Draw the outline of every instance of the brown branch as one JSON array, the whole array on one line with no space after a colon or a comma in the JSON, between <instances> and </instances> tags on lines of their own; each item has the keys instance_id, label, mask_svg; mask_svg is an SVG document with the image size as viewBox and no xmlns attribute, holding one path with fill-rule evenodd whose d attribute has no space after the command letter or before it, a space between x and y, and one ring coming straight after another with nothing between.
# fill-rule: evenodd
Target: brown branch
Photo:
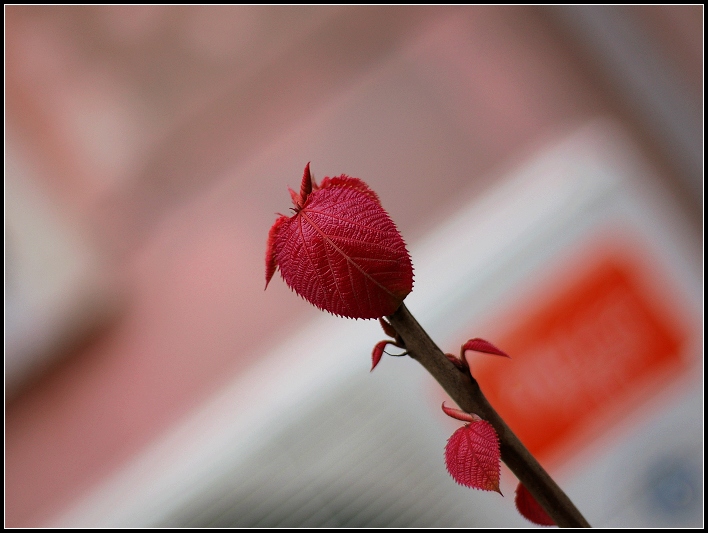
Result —
<instances>
[{"instance_id":1,"label":"brown branch","mask_svg":"<svg viewBox=\"0 0 708 533\"><path fill-rule=\"evenodd\" d=\"M403 303L394 314L387 317L402 340L409 355L420 363L440 384L463 411L476 414L493 425L498 435L500 443L501 458L556 523L559 527L591 527L571 501L530 453L485 398L478 384L470 374L462 372L452 364L410 313Z\"/></svg>"}]
</instances>

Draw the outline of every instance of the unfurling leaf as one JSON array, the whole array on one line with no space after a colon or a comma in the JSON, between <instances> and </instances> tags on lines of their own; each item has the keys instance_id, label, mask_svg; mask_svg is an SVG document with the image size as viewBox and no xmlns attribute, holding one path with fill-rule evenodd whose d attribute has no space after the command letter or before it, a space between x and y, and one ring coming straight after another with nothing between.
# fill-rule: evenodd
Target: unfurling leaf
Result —
<instances>
[{"instance_id":1,"label":"unfurling leaf","mask_svg":"<svg viewBox=\"0 0 708 533\"><path fill-rule=\"evenodd\" d=\"M467 341L461 348L461 356L464 356L464 353L468 350L480 352L490 354L497 355L509 358L509 355L507 354L490 343L480 338L475 338Z\"/></svg>"},{"instance_id":2,"label":"unfurling leaf","mask_svg":"<svg viewBox=\"0 0 708 533\"><path fill-rule=\"evenodd\" d=\"M398 334L391 324L383 318L379 318L379 322L385 334L392 338L396 339Z\"/></svg>"},{"instance_id":3,"label":"unfurling leaf","mask_svg":"<svg viewBox=\"0 0 708 533\"><path fill-rule=\"evenodd\" d=\"M277 268L288 285L299 295L317 307L335 314L351 318L377 318L394 313L412 289L413 281L412 264L403 239L374 192L361 180L343 175L332 178L325 178L319 186L312 180L308 164L305 169L299 195L291 190L294 205L292 217L281 215L270 230L266 254L266 287Z\"/></svg>"},{"instance_id":4,"label":"unfurling leaf","mask_svg":"<svg viewBox=\"0 0 708 533\"><path fill-rule=\"evenodd\" d=\"M467 413L459 409L455 408L447 407L443 401L442 410L449 416L458 420L466 422L476 422L482 420L478 415Z\"/></svg>"},{"instance_id":5,"label":"unfurling leaf","mask_svg":"<svg viewBox=\"0 0 708 533\"><path fill-rule=\"evenodd\" d=\"M384 332L394 340L382 340L375 345L372 354L372 363L371 372L378 365L385 351L386 345L391 345L405 350L405 345L393 326L382 317L378 319ZM407 355L407 350L397 356Z\"/></svg>"},{"instance_id":6,"label":"unfurling leaf","mask_svg":"<svg viewBox=\"0 0 708 533\"><path fill-rule=\"evenodd\" d=\"M498 437L492 425L475 415L470 415L465 413L472 421L455 431L448 441L445 450L445 460L448 471L456 482L464 486L483 490L501 492L499 488L500 472L500 453ZM463 411L447 408L451 411Z\"/></svg>"},{"instance_id":7,"label":"unfurling leaf","mask_svg":"<svg viewBox=\"0 0 708 533\"><path fill-rule=\"evenodd\" d=\"M536 524L546 526L551 526L556 525L555 523L522 483L519 483L515 496L515 504L520 514L530 521Z\"/></svg>"},{"instance_id":8,"label":"unfurling leaf","mask_svg":"<svg viewBox=\"0 0 708 533\"><path fill-rule=\"evenodd\" d=\"M445 353L446 358L452 363L454 364L456 368L457 368L464 373L469 373L469 366L466 360L458 358L454 355L449 353Z\"/></svg>"}]
</instances>

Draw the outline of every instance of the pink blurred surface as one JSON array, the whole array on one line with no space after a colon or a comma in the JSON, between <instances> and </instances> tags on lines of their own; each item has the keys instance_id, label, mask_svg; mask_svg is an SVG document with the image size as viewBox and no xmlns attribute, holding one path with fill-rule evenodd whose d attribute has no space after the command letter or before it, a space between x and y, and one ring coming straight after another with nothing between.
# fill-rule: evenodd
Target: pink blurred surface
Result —
<instances>
[{"instance_id":1,"label":"pink blurred surface","mask_svg":"<svg viewBox=\"0 0 708 533\"><path fill-rule=\"evenodd\" d=\"M87 491L209 395L318 313L276 280L263 293L265 240L276 213L289 208L287 185L295 187L308 159L317 177L345 173L364 179L375 189L406 239L414 241L463 202L491 185L480 178L505 167L546 138L597 114L615 113L615 104L602 92L538 10L522 8L170 7L6 7L6 131L19 156L33 167L46 194L105 260L125 303L119 316L65 353L53 367L6 401L6 526L38 526ZM287 168L287 174L266 173Z\"/></svg>"}]
</instances>

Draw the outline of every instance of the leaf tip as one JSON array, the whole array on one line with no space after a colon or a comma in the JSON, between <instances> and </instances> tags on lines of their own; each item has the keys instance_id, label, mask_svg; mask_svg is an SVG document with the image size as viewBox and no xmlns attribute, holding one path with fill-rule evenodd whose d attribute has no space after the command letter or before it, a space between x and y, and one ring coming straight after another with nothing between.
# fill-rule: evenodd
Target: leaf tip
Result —
<instances>
[{"instance_id":1,"label":"leaf tip","mask_svg":"<svg viewBox=\"0 0 708 533\"><path fill-rule=\"evenodd\" d=\"M300 202L299 206L302 207L305 203L310 193L312 192L313 188L312 178L310 170L310 162L308 162L305 167L301 183L301 186L299 198Z\"/></svg>"}]
</instances>

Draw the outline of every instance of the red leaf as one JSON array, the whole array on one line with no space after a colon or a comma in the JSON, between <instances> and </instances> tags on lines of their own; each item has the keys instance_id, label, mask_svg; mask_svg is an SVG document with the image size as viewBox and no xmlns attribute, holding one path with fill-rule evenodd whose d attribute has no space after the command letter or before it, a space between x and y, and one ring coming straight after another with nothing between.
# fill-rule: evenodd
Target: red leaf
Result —
<instances>
[{"instance_id":1,"label":"red leaf","mask_svg":"<svg viewBox=\"0 0 708 533\"><path fill-rule=\"evenodd\" d=\"M384 340L377 343L374 348L372 352L372 363L371 372L377 366L381 359L383 355L385 349L387 345L391 344L392 345L396 345L391 341Z\"/></svg>"},{"instance_id":2,"label":"red leaf","mask_svg":"<svg viewBox=\"0 0 708 533\"><path fill-rule=\"evenodd\" d=\"M501 492L499 488L500 470L500 454L498 437L491 424L483 420L479 419L460 428L450 437L445 449L445 458L448 471L455 481L464 486L483 490Z\"/></svg>"},{"instance_id":3,"label":"red leaf","mask_svg":"<svg viewBox=\"0 0 708 533\"><path fill-rule=\"evenodd\" d=\"M467 341L461 348L461 357L468 350L480 352L490 354L497 355L509 358L507 354L490 343L480 338L475 338Z\"/></svg>"},{"instance_id":4,"label":"red leaf","mask_svg":"<svg viewBox=\"0 0 708 533\"><path fill-rule=\"evenodd\" d=\"M447 407L443 401L442 410L449 416L458 420L466 422L476 422L482 420L478 415L467 413L459 409Z\"/></svg>"},{"instance_id":5,"label":"red leaf","mask_svg":"<svg viewBox=\"0 0 708 533\"><path fill-rule=\"evenodd\" d=\"M302 297L317 307L337 315L353 318L378 318L393 313L412 289L413 273L411 261L404 242L393 222L381 206L377 196L363 181L343 175L335 178L325 178L319 187L312 182L308 164L305 170L300 194L292 194L295 214L291 217L281 216L270 230L266 255L266 286L277 267L288 286Z\"/></svg>"},{"instance_id":6,"label":"red leaf","mask_svg":"<svg viewBox=\"0 0 708 533\"><path fill-rule=\"evenodd\" d=\"M449 353L445 353L446 358L452 363L460 370L465 373L469 372L469 366L465 360L460 359L454 355Z\"/></svg>"},{"instance_id":7,"label":"red leaf","mask_svg":"<svg viewBox=\"0 0 708 533\"><path fill-rule=\"evenodd\" d=\"M383 318L379 318L379 322L385 334L394 339L398 336L396 331L391 324L384 319Z\"/></svg>"},{"instance_id":8,"label":"red leaf","mask_svg":"<svg viewBox=\"0 0 708 533\"><path fill-rule=\"evenodd\" d=\"M522 483L519 484L516 490L515 501L516 507L520 514L530 521L538 525L551 526L556 525L555 523Z\"/></svg>"}]
</instances>

